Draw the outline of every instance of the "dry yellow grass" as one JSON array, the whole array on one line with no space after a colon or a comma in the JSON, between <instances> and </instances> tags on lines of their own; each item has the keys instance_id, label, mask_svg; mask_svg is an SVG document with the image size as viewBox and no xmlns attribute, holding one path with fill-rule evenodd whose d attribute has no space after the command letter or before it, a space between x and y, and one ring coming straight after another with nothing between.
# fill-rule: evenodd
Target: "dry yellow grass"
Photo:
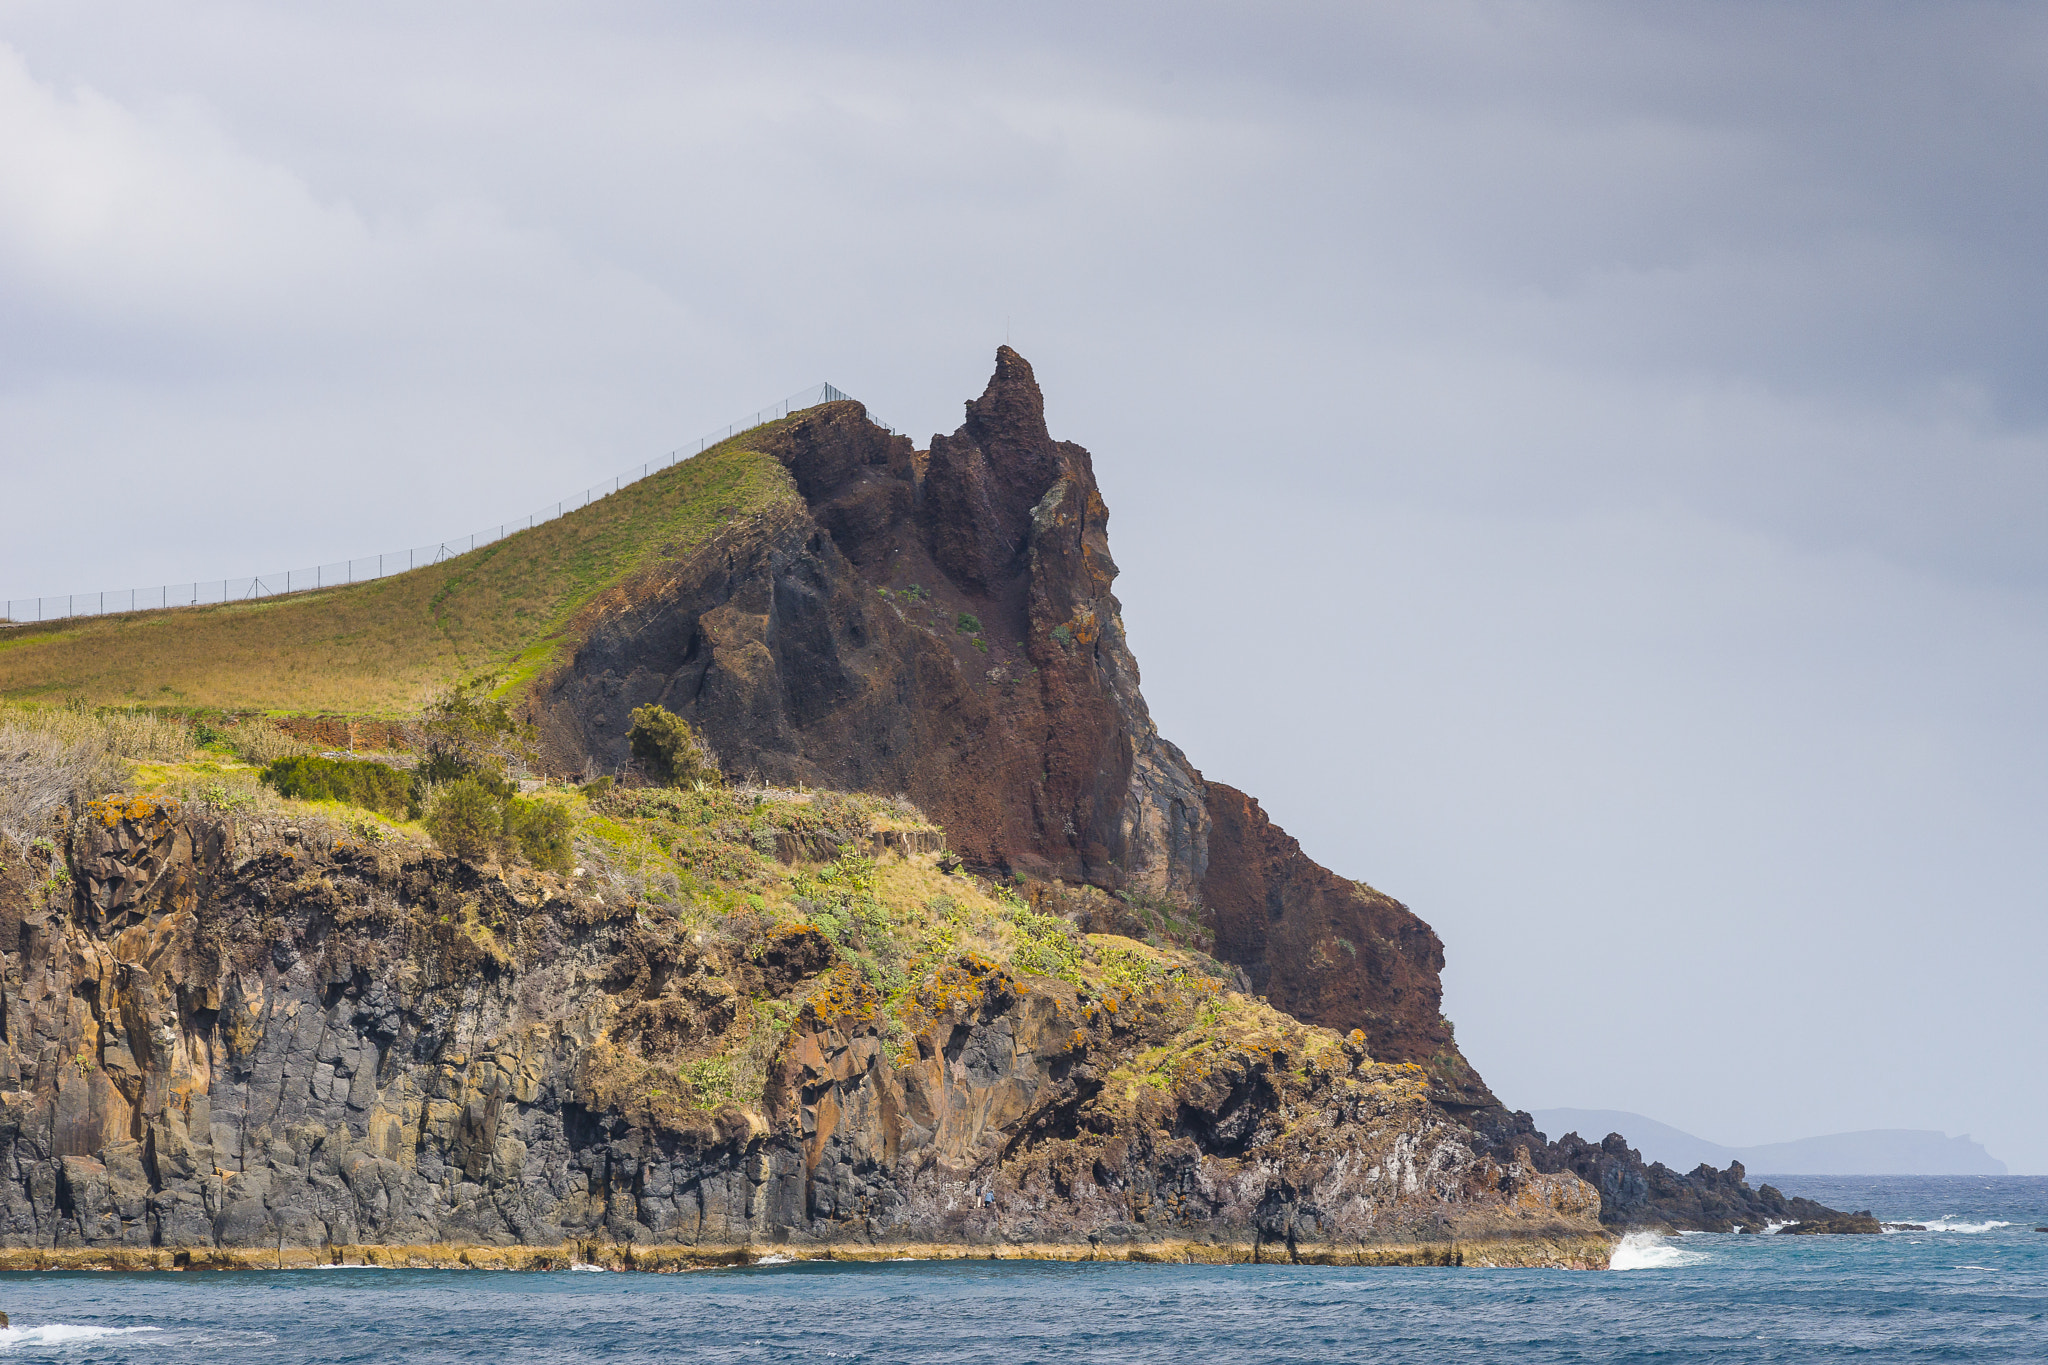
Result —
<instances>
[{"instance_id":1,"label":"dry yellow grass","mask_svg":"<svg viewBox=\"0 0 2048 1365\"><path fill-rule=\"evenodd\" d=\"M48 737L56 741L131 760L182 761L195 747L191 727L181 718L143 710L98 711L73 707L25 707L0 704L0 726Z\"/></svg>"},{"instance_id":2,"label":"dry yellow grass","mask_svg":"<svg viewBox=\"0 0 2048 1365\"><path fill-rule=\"evenodd\" d=\"M796 495L781 466L752 447L773 425L748 432L559 519L453 559L373 582L244 603L145 612L0 629L0 699L388 717L414 710L428 689L488 673L523 681L555 660L573 614L603 590L643 567L690 550L726 523Z\"/></svg>"}]
</instances>

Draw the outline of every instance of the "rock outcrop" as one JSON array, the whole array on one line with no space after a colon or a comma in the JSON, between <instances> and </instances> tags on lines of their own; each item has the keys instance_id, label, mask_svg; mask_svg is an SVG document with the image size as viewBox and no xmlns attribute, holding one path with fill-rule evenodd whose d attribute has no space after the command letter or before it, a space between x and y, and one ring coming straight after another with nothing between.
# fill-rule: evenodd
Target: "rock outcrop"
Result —
<instances>
[{"instance_id":1,"label":"rock outcrop","mask_svg":"<svg viewBox=\"0 0 2048 1365\"><path fill-rule=\"evenodd\" d=\"M1869 1210L1823 1217L1793 1223L1778 1229L1780 1235L1878 1235L1885 1231L1885 1227L1877 1221Z\"/></svg>"},{"instance_id":2,"label":"rock outcrop","mask_svg":"<svg viewBox=\"0 0 2048 1365\"><path fill-rule=\"evenodd\" d=\"M685 559L650 572L610 594L577 623L575 656L535 697L550 762L561 771L615 770L628 764L627 719L634 706L657 701L701 727L731 772L779 784L907 793L946 826L954 847L975 866L1044 883L1090 886L1201 918L1220 956L1245 970L1254 988L1302 1019L1342 1031L1363 1028L1374 1057L1425 1065L1444 1101L1482 1109L1496 1102L1462 1056L1441 1010L1442 942L1402 904L1320 868L1242 792L1206 780L1151 722L1114 594L1106 509L1085 448L1051 439L1030 365L1005 346L989 384L952 436L933 436L928 452L870 422L856 402L826 403L759 435L757 446L788 470L797 497Z\"/></svg>"},{"instance_id":3,"label":"rock outcrop","mask_svg":"<svg viewBox=\"0 0 2048 1365\"><path fill-rule=\"evenodd\" d=\"M1596 1190L1575 1175L1492 1158L1432 1093L1423 1068L1373 1061L1359 1033L1342 1040L1202 978L1096 992L1003 968L968 951L921 982L906 1013L888 1014L872 985L817 928L731 916L712 934L605 903L574 878L470 866L422 848L369 843L323 826L240 819L122 797L86 807L44 867L0 872L0 1240L5 1264L258 1264L270 1257L457 1258L456 1247L507 1249L474 1264L542 1264L591 1255L679 1265L786 1248L860 1255L888 1246L1186 1258L1605 1264ZM759 1103L699 1104L679 1059L783 1009Z\"/></svg>"},{"instance_id":4,"label":"rock outcrop","mask_svg":"<svg viewBox=\"0 0 2048 1365\"><path fill-rule=\"evenodd\" d=\"M1603 1223L1617 1230L1699 1231L1760 1233L1792 1223L1809 1232L1859 1232L1880 1230L1856 1221L1863 1215L1846 1215L1810 1199L1787 1196L1769 1184L1751 1189L1740 1161L1720 1170L1704 1163L1687 1173L1676 1172L1659 1163L1646 1163L1621 1134L1611 1133L1596 1144L1570 1132L1553 1141L1535 1129L1529 1115L1495 1110L1475 1117L1476 1147L1492 1156L1548 1173L1573 1173L1601 1192Z\"/></svg>"}]
</instances>

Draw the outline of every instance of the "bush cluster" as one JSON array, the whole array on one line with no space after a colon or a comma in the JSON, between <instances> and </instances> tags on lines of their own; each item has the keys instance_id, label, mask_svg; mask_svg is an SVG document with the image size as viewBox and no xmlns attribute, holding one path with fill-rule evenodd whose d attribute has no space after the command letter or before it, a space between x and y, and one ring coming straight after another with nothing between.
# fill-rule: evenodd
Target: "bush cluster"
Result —
<instances>
[{"instance_id":1,"label":"bush cluster","mask_svg":"<svg viewBox=\"0 0 2048 1365\"><path fill-rule=\"evenodd\" d=\"M305 756L277 758L261 771L260 780L283 796L304 800L329 800L353 805L398 819L418 814L414 775L380 762L365 760L344 760Z\"/></svg>"},{"instance_id":2,"label":"bush cluster","mask_svg":"<svg viewBox=\"0 0 2048 1365\"><path fill-rule=\"evenodd\" d=\"M472 774L436 786L422 823L438 845L456 856L473 860L516 850L537 868L567 873L573 865L572 820L566 807L557 801L520 798L484 775Z\"/></svg>"},{"instance_id":3,"label":"bush cluster","mask_svg":"<svg viewBox=\"0 0 2048 1365\"><path fill-rule=\"evenodd\" d=\"M567 873L574 863L571 815L561 802L523 798L502 770L531 738L503 701L489 696L488 680L459 687L430 707L420 728L425 754L417 768L409 773L381 762L301 756L281 757L265 766L260 779L281 795L298 799L338 801L397 819L420 819L439 847L456 856L474 860L517 852L535 867Z\"/></svg>"}]
</instances>

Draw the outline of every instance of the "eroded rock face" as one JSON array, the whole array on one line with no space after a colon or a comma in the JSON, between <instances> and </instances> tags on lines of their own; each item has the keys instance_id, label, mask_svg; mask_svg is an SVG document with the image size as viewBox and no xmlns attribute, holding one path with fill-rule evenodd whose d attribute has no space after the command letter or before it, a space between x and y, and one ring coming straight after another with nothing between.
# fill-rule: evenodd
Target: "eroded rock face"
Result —
<instances>
[{"instance_id":1,"label":"eroded rock face","mask_svg":"<svg viewBox=\"0 0 2048 1365\"><path fill-rule=\"evenodd\" d=\"M549 1246L576 1241L710 1249L774 1243L1125 1246L1321 1259L1389 1254L1591 1265L1604 1259L1597 1192L1577 1176L1486 1156L1418 1067L1373 1062L1359 1034L1347 1041L1200 982L1096 998L968 956L926 983L905 1026L891 1028L870 989L815 929L798 925L725 940L655 927L549 876L488 873L420 850L394 854L280 826L239 827L142 800L95 803L73 826L67 858L74 885L53 901L17 868L0 876L4 1043L0 1061L0 1244L44 1248L297 1248L345 1245ZM745 1023L741 1001L795 1004L759 1107L690 1108L671 1090L679 1063ZM1215 1029L1215 1011L1240 1011L1239 1026Z\"/></svg>"},{"instance_id":2,"label":"eroded rock face","mask_svg":"<svg viewBox=\"0 0 2048 1365\"><path fill-rule=\"evenodd\" d=\"M1429 1101L1422 1068L1374 1064L1356 1039L1346 1046L1266 1010L1262 1026L1188 1043L1199 1005L1167 992L1092 1002L1057 980L1022 980L972 959L942 973L911 1036L900 1045L886 1040L876 1001L850 974L808 1006L768 1097L798 1159L779 1168L793 1202L801 1182L809 1223L785 1217L791 1239L886 1237L919 1242L1232 1242L1267 1248L1274 1259L1384 1243L1569 1240L1597 1227L1599 1196L1577 1176L1497 1163L1473 1151L1471 1133ZM1141 1060L1180 1042L1186 1049L1160 1066Z\"/></svg>"},{"instance_id":3,"label":"eroded rock face","mask_svg":"<svg viewBox=\"0 0 2048 1365\"><path fill-rule=\"evenodd\" d=\"M1107 537L1107 512L1085 448L1051 439L1030 365L1005 346L987 389L952 436L934 436L928 454L867 421L858 403L825 404L760 439L790 474L797 497L693 555L609 595L577 624L581 647L535 701L551 763L567 771L624 767L632 707L657 701L702 727L735 777L910 795L945 826L954 847L980 867L1155 899L1208 920L1219 953L1300 1018L1340 1030L1363 1028L1374 1056L1429 1066L1444 1097L1478 1107L1494 1102L1462 1056L1440 1011L1442 943L1408 908L1318 867L1242 793L1207 781L1153 726L1124 634Z\"/></svg>"}]
</instances>

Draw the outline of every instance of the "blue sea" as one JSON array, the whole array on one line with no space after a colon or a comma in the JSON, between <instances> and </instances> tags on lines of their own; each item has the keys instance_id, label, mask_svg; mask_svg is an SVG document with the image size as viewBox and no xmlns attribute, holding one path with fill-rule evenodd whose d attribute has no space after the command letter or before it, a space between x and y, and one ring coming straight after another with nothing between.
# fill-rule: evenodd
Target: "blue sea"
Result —
<instances>
[{"instance_id":1,"label":"blue sea","mask_svg":"<svg viewBox=\"0 0 2048 1365\"><path fill-rule=\"evenodd\" d=\"M986 1263L798 1264L674 1275L333 1270L135 1275L50 1272L0 1275L1 1353L10 1359L149 1362L595 1361L1104 1362L1741 1362L2048 1361L2048 1232L2048 1178L1783 1178L1771 1181L1789 1192L1928 1228L1876 1237L1690 1236L1630 1239L1612 1272Z\"/></svg>"}]
</instances>

